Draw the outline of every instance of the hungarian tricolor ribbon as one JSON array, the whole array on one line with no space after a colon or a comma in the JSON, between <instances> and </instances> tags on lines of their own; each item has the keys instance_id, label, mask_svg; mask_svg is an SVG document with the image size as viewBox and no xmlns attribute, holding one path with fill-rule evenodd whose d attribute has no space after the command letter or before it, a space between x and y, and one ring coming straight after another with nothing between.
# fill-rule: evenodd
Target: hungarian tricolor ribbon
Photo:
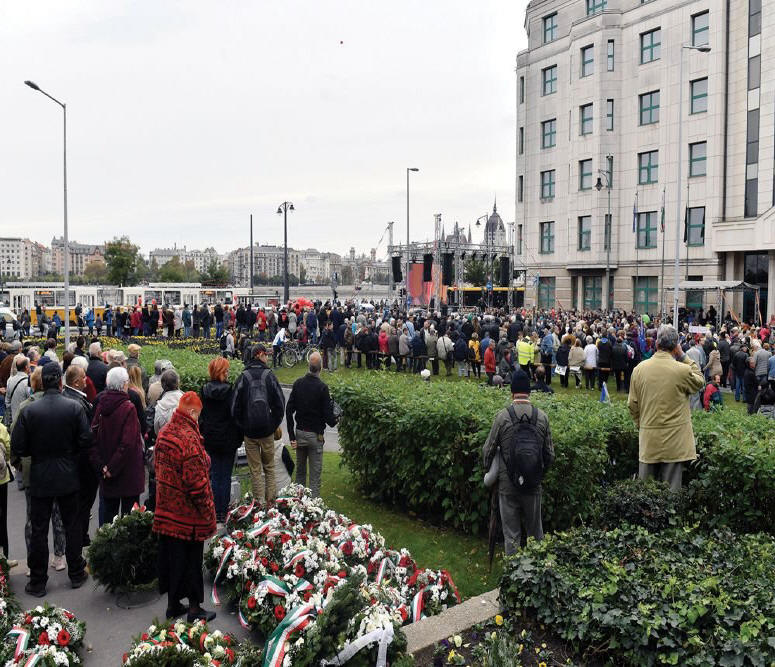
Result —
<instances>
[{"instance_id":1,"label":"hungarian tricolor ribbon","mask_svg":"<svg viewBox=\"0 0 775 667\"><path fill-rule=\"evenodd\" d=\"M211 597L213 604L220 605L220 600L217 591L217 582L220 575L226 562L234 547L231 543L224 551L223 553L213 581Z\"/></svg>"},{"instance_id":2,"label":"hungarian tricolor ribbon","mask_svg":"<svg viewBox=\"0 0 775 667\"><path fill-rule=\"evenodd\" d=\"M239 608L238 617L240 625L245 629L249 629L249 624L243 613L241 606Z\"/></svg>"},{"instance_id":3,"label":"hungarian tricolor ribbon","mask_svg":"<svg viewBox=\"0 0 775 667\"><path fill-rule=\"evenodd\" d=\"M301 631L310 623L311 619L310 615L314 608L310 603L296 608L286 616L283 620L275 629L267 641L265 652L265 658L263 663L263 667L281 667L283 663L283 659L285 655L285 644L292 633Z\"/></svg>"},{"instance_id":4,"label":"hungarian tricolor ribbon","mask_svg":"<svg viewBox=\"0 0 775 667\"><path fill-rule=\"evenodd\" d=\"M424 604L423 595L425 589L422 587L413 598L411 606L412 616L412 621L415 622L422 618L422 612Z\"/></svg>"},{"instance_id":5,"label":"hungarian tricolor ribbon","mask_svg":"<svg viewBox=\"0 0 775 667\"><path fill-rule=\"evenodd\" d=\"M452 587L453 591L458 603L461 603L461 598L458 590L454 582L450 573L446 570L441 570L441 573L446 576L447 580L448 580L451 587Z\"/></svg>"},{"instance_id":6,"label":"hungarian tricolor ribbon","mask_svg":"<svg viewBox=\"0 0 775 667\"><path fill-rule=\"evenodd\" d=\"M287 568L295 566L299 561L304 559L306 556L314 554L310 549L306 549L299 552L293 556L285 563L284 567Z\"/></svg>"},{"instance_id":7,"label":"hungarian tricolor ribbon","mask_svg":"<svg viewBox=\"0 0 775 667\"><path fill-rule=\"evenodd\" d=\"M249 537L254 539L258 536L266 532L270 529L272 521L268 520L259 524L259 525L248 531L246 533Z\"/></svg>"},{"instance_id":8,"label":"hungarian tricolor ribbon","mask_svg":"<svg viewBox=\"0 0 775 667\"><path fill-rule=\"evenodd\" d=\"M239 519L241 519L248 515L253 509L255 505L255 500L252 500L249 506L244 504L236 507L229 511L227 515L227 523L233 514L237 513Z\"/></svg>"},{"instance_id":9,"label":"hungarian tricolor ribbon","mask_svg":"<svg viewBox=\"0 0 775 667\"><path fill-rule=\"evenodd\" d=\"M394 570L395 566L391 560L387 557L382 559L379 567L376 579L376 583L379 584L382 582L388 566L389 566Z\"/></svg>"},{"instance_id":10,"label":"hungarian tricolor ribbon","mask_svg":"<svg viewBox=\"0 0 775 667\"><path fill-rule=\"evenodd\" d=\"M14 626L7 634L8 637L16 637L16 646L14 656L15 661L18 661L20 656L27 648L30 637L30 632L22 627Z\"/></svg>"},{"instance_id":11,"label":"hungarian tricolor ribbon","mask_svg":"<svg viewBox=\"0 0 775 667\"><path fill-rule=\"evenodd\" d=\"M43 661L43 657L40 653L32 653L24 664L24 667L33 667L39 663Z\"/></svg>"}]
</instances>

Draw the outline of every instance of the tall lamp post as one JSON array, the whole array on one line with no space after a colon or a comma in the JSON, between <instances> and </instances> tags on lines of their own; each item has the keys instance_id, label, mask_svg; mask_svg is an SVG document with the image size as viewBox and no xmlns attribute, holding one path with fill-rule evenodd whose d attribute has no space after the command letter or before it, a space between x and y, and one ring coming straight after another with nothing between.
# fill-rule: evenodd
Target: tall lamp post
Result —
<instances>
[{"instance_id":1,"label":"tall lamp post","mask_svg":"<svg viewBox=\"0 0 775 667\"><path fill-rule=\"evenodd\" d=\"M65 293L64 300L65 330L65 345L69 344L70 334L70 316L69 293L69 248L68 225L67 186L67 182L66 123L66 104L60 101L41 89L38 85L28 80L23 83L32 89L41 93L53 101L61 107L63 111L63 169L64 191L64 262L63 266L64 278L64 289Z\"/></svg>"},{"instance_id":2,"label":"tall lamp post","mask_svg":"<svg viewBox=\"0 0 775 667\"><path fill-rule=\"evenodd\" d=\"M406 202L407 206L406 215L407 230L406 241L406 269L405 273L406 295L406 308L408 313L410 296L409 293L409 275L410 253L410 234L409 223L410 219L409 194L409 176L410 172L418 172L419 168L406 168Z\"/></svg>"},{"instance_id":3,"label":"tall lamp post","mask_svg":"<svg viewBox=\"0 0 775 667\"><path fill-rule=\"evenodd\" d=\"M676 185L677 189L676 206L676 219L674 268L673 325L678 328L679 297L680 251L681 190L682 168L682 156L683 140L682 136L683 126L682 102L684 91L684 50L693 50L708 54L711 50L710 45L696 46L689 44L685 44L681 46L680 57L679 113L678 132L678 169Z\"/></svg>"},{"instance_id":4,"label":"tall lamp post","mask_svg":"<svg viewBox=\"0 0 775 667\"><path fill-rule=\"evenodd\" d=\"M485 214L477 219L475 223L477 227L481 227L481 221L485 220L485 228L484 232L485 238L486 266L487 273L486 274L486 286L491 284L491 261L489 247L489 233L487 227L488 214ZM486 288L487 296L487 306L490 307L490 289Z\"/></svg>"},{"instance_id":5,"label":"tall lamp post","mask_svg":"<svg viewBox=\"0 0 775 667\"><path fill-rule=\"evenodd\" d=\"M611 281L610 268L610 259L612 240L611 194L611 174L602 170L598 170L599 175L595 187L598 192L603 188L603 184L602 180L604 177L607 191L608 211L604 226L604 239L606 247L606 276L605 309L610 310ZM608 154L607 158L613 157Z\"/></svg>"},{"instance_id":6,"label":"tall lamp post","mask_svg":"<svg viewBox=\"0 0 775 667\"><path fill-rule=\"evenodd\" d=\"M289 284L288 261L287 225L287 212L295 210L293 203L285 201L277 208L277 215L282 214L284 218L284 291L284 305L287 305L289 301Z\"/></svg>"}]
</instances>

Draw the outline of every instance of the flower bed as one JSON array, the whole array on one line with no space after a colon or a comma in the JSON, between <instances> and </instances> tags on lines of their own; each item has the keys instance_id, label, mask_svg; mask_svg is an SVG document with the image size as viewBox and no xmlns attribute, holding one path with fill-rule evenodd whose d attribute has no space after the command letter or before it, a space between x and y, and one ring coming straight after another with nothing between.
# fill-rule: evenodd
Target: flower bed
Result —
<instances>
[{"instance_id":1,"label":"flower bed","mask_svg":"<svg viewBox=\"0 0 775 667\"><path fill-rule=\"evenodd\" d=\"M459 595L447 571L431 571L418 568L408 550L389 550L381 536L366 525L356 525L346 517L328 509L321 500L309 497L309 491L298 485L291 485L279 493L276 507L267 511L261 510L251 500L231 511L227 520L229 534L212 543L206 557L206 564L214 576L213 601L219 603L219 590L238 605L240 622L244 627L257 630L268 636L267 651L272 665L288 656L291 664L301 664L294 656L303 649L305 636L315 636L315 626L340 587L357 585L357 595L350 596L347 616L335 648L338 652L355 639L367 636L373 639L366 652L376 657L380 641L389 643L388 655L396 655L402 639L399 628L404 624L438 612L459 602ZM398 642L389 641L394 636L401 637Z\"/></svg>"}]
</instances>

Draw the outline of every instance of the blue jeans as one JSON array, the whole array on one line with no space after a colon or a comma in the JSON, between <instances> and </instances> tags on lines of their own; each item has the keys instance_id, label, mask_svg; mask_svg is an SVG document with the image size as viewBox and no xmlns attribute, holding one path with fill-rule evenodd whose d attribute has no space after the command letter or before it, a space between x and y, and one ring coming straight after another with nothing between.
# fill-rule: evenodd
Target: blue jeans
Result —
<instances>
[{"instance_id":1,"label":"blue jeans","mask_svg":"<svg viewBox=\"0 0 775 667\"><path fill-rule=\"evenodd\" d=\"M216 454L210 454L211 461L210 478L214 499L216 515L219 519L225 517L229 503L231 490L231 479L236 453L226 455Z\"/></svg>"},{"instance_id":2,"label":"blue jeans","mask_svg":"<svg viewBox=\"0 0 775 667\"><path fill-rule=\"evenodd\" d=\"M191 333L191 327L189 326L184 326L184 337L186 338L190 337Z\"/></svg>"},{"instance_id":3,"label":"blue jeans","mask_svg":"<svg viewBox=\"0 0 775 667\"><path fill-rule=\"evenodd\" d=\"M220 322L216 321L216 339L220 339L222 334L223 334L224 326L222 321Z\"/></svg>"},{"instance_id":4,"label":"blue jeans","mask_svg":"<svg viewBox=\"0 0 775 667\"><path fill-rule=\"evenodd\" d=\"M735 401L739 401L742 394L744 400L743 380L742 376L735 375Z\"/></svg>"}]
</instances>

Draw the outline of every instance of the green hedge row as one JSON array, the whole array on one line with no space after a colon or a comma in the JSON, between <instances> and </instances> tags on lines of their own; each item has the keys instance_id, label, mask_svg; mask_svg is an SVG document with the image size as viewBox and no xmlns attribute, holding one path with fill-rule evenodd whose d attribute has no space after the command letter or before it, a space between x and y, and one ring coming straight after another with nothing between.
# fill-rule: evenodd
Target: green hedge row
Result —
<instances>
[{"instance_id":1,"label":"green hedge row","mask_svg":"<svg viewBox=\"0 0 775 667\"><path fill-rule=\"evenodd\" d=\"M673 528L653 534L642 527L625 526L608 532L586 527L547 536L542 542L532 541L506 564L500 587L501 604L515 615L528 611L590 658L613 664L642 665L769 665L775 653L775 541L768 535L737 535L726 529L707 534L692 528Z\"/></svg>"},{"instance_id":2,"label":"green hedge row","mask_svg":"<svg viewBox=\"0 0 775 667\"><path fill-rule=\"evenodd\" d=\"M390 503L429 519L471 532L484 531L488 516L488 493L483 484L481 450L496 413L508 404L509 394L489 387L473 387L467 383L419 383L413 378L371 374L330 382L332 394L345 411L338 430L344 459L362 493L373 500ZM630 478L637 473L638 434L623 401L607 405L581 397L564 400L536 395L532 400L548 413L557 459L545 478L543 500L545 529L562 530L593 519L599 492L616 481ZM693 416L700 460L687 471L689 507L711 525L728 525L742 532L765 531L775 533L775 422L730 411L710 414L698 413Z\"/></svg>"}]
</instances>

